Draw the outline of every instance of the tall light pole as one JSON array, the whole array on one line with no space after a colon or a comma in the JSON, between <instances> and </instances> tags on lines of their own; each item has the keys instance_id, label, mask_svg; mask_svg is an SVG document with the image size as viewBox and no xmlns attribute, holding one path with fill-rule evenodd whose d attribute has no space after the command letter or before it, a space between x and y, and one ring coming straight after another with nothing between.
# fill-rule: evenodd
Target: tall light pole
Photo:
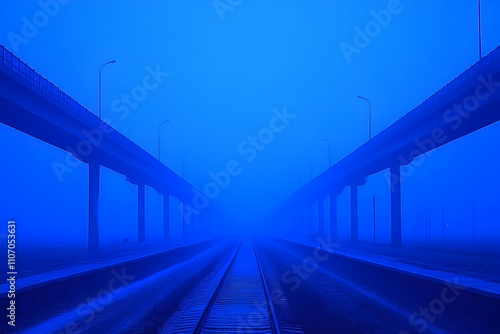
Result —
<instances>
[{"instance_id":1,"label":"tall light pole","mask_svg":"<svg viewBox=\"0 0 500 334\"><path fill-rule=\"evenodd\" d=\"M479 30L478 28L479 34L479 60L481 60L482 56L482 30L481 25L482 27L481 20L481 0L478 0L478 18Z\"/></svg>"},{"instance_id":2,"label":"tall light pole","mask_svg":"<svg viewBox=\"0 0 500 334\"><path fill-rule=\"evenodd\" d=\"M158 160L161 161L161 139L160 141L161 135L161 125L167 122L169 122L169 120L165 120L159 124L158 127Z\"/></svg>"},{"instance_id":3,"label":"tall light pole","mask_svg":"<svg viewBox=\"0 0 500 334\"><path fill-rule=\"evenodd\" d=\"M99 72L99 103L98 101L99 107L99 117L100 121L102 119L102 115L101 96L101 80L102 70L106 65L111 64L116 62L116 60L112 60L102 65Z\"/></svg>"},{"instance_id":4,"label":"tall light pole","mask_svg":"<svg viewBox=\"0 0 500 334\"><path fill-rule=\"evenodd\" d=\"M186 243L187 231L187 224L185 215L186 211L186 205L183 201L182 206L182 211L183 229L183 235L184 243ZM185 159L183 156L182 165L182 176L185 180Z\"/></svg>"},{"instance_id":5,"label":"tall light pole","mask_svg":"<svg viewBox=\"0 0 500 334\"><path fill-rule=\"evenodd\" d=\"M374 232L373 236L374 244L376 244L376 198L374 194L373 196L373 226Z\"/></svg>"},{"instance_id":6,"label":"tall light pole","mask_svg":"<svg viewBox=\"0 0 500 334\"><path fill-rule=\"evenodd\" d=\"M369 139L373 138L372 137L372 130L371 132L372 124L372 116L371 103L368 99L361 96L358 96L358 98L367 101L369 105Z\"/></svg>"},{"instance_id":7,"label":"tall light pole","mask_svg":"<svg viewBox=\"0 0 500 334\"><path fill-rule=\"evenodd\" d=\"M328 158L329 168L331 167L331 163L330 142L326 139L322 139L322 141L325 141L328 145Z\"/></svg>"}]
</instances>

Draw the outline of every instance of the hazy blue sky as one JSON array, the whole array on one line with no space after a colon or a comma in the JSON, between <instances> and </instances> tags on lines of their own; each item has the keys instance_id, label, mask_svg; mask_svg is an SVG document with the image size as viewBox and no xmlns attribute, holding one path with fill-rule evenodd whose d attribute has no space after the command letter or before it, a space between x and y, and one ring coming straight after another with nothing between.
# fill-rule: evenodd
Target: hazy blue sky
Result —
<instances>
[{"instance_id":1,"label":"hazy blue sky","mask_svg":"<svg viewBox=\"0 0 500 334\"><path fill-rule=\"evenodd\" d=\"M50 15L42 15L42 3L56 3L52 1L20 1L0 0L0 42L26 62L92 111L97 112L97 79L100 65L115 58L118 63L107 66L103 72L103 115L113 126L152 154L157 155L157 125L167 118L171 122L162 126L162 161L181 175L184 159L186 179L200 189L211 180L210 172L222 171L230 160L239 160L242 170L213 201L241 219L252 222L272 206L328 167L327 145L321 138L330 140L332 161L336 162L368 139L368 105L356 97L362 95L370 99L373 106L373 133L377 134L478 60L478 33L477 0L401 0L398 6L391 1L328 1L266 0L220 1L216 10L213 0L193 1L119 1L75 0L46 8ZM1 125L0 130L2 169L1 181L13 194L1 197L10 207L2 206L2 216L19 216L31 221L34 231L43 231L41 226L52 223L69 233L86 234L87 167L81 164L60 183L50 165L54 161L64 161L65 153ZM114 172L104 171L101 200L103 236L112 239L113 228L120 223L130 239L135 232L136 188ZM275 108L281 112L285 108L294 118L248 162L250 155L238 152L249 147L249 138L269 126ZM500 1L483 0L483 54L500 45ZM414 185L430 175L443 179L435 174L446 162L459 180L465 177L458 168L465 160L448 147L416 175ZM483 139L464 139L455 151L478 155L477 160L499 143L495 130L486 130ZM152 69L170 73L141 101L127 105L121 96L133 93L134 87L142 86L144 78ZM357 31L376 19L385 19L381 28L347 59L340 46L343 42L355 46ZM148 235L152 236L161 226L161 199L150 189L148 193ZM359 196L369 198L379 192L386 209L388 196L380 176L378 181L369 182ZM444 196L430 190L420 201L432 203ZM393 12L389 18L380 13L390 8ZM478 142L483 144L480 149L470 150ZM37 22L36 32L28 26ZM416 187L412 196L420 196ZM25 213L30 207L36 214ZM472 183L467 193L479 183ZM446 185L457 184L451 179Z\"/></svg>"}]
</instances>

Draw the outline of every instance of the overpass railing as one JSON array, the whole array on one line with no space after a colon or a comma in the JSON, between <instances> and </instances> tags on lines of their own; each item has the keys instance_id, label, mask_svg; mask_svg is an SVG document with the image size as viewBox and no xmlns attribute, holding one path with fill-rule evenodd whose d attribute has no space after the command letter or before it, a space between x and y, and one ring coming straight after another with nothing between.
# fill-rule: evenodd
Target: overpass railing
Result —
<instances>
[{"instance_id":1,"label":"overpass railing","mask_svg":"<svg viewBox=\"0 0 500 334\"><path fill-rule=\"evenodd\" d=\"M480 76L485 76L496 73L500 70L500 45L479 61L471 66L417 106L394 122L368 141L343 158L337 163L322 173L321 175L325 175L333 169L338 168L346 167L352 159L355 159L372 152L374 147L391 139L395 132L402 132L407 126L417 122L437 111L450 101L450 97L456 98L458 92L466 88L470 88L475 81L477 85L481 84L479 80ZM306 186L311 183L308 183L293 194L300 194ZM319 176L312 181L320 182L321 178ZM443 113L447 110L440 110Z\"/></svg>"},{"instance_id":2,"label":"overpass railing","mask_svg":"<svg viewBox=\"0 0 500 334\"><path fill-rule=\"evenodd\" d=\"M100 128L104 132L108 133L119 142L146 160L151 158L157 160L150 154L127 137L105 122L101 120L93 113L59 88L28 65L10 51L0 44L0 63L11 69L15 73L38 89L39 93L55 100L66 107L73 112L87 119L94 124L96 128Z\"/></svg>"},{"instance_id":3,"label":"overpass railing","mask_svg":"<svg viewBox=\"0 0 500 334\"><path fill-rule=\"evenodd\" d=\"M453 97L457 91L471 84L472 80L476 80L484 73L488 73L489 68L500 65L500 46L499 46L452 80L416 107L386 128L377 135L372 139L381 138L383 133L385 134L399 130L403 127L419 120L426 116L440 106L440 102L445 101L445 98L451 96Z\"/></svg>"}]
</instances>

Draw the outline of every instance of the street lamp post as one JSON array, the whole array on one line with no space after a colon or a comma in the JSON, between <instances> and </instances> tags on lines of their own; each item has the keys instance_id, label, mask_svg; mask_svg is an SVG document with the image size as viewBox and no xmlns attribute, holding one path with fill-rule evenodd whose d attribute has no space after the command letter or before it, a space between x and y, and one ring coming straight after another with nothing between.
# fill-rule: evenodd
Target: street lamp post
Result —
<instances>
[{"instance_id":1,"label":"street lamp post","mask_svg":"<svg viewBox=\"0 0 500 334\"><path fill-rule=\"evenodd\" d=\"M186 205L184 201L182 204L182 211L183 229L183 235L184 243L186 243L187 233L187 224L185 215L186 211ZM182 165L182 176L185 180L185 159L183 156Z\"/></svg>"},{"instance_id":2,"label":"street lamp post","mask_svg":"<svg viewBox=\"0 0 500 334\"><path fill-rule=\"evenodd\" d=\"M326 139L322 139L322 141L325 141L328 145L328 157L329 169L331 166L331 155L330 142Z\"/></svg>"},{"instance_id":3,"label":"street lamp post","mask_svg":"<svg viewBox=\"0 0 500 334\"><path fill-rule=\"evenodd\" d=\"M479 36L479 60L481 60L482 56L482 30L481 25L482 27L481 20L481 0L478 0L478 20L479 30L478 28Z\"/></svg>"},{"instance_id":4,"label":"street lamp post","mask_svg":"<svg viewBox=\"0 0 500 334\"><path fill-rule=\"evenodd\" d=\"M369 105L369 139L373 138L372 137L372 130L371 132L372 124L372 116L371 103L368 99L361 96L358 96L358 98L367 101Z\"/></svg>"},{"instance_id":5,"label":"street lamp post","mask_svg":"<svg viewBox=\"0 0 500 334\"><path fill-rule=\"evenodd\" d=\"M158 160L161 161L161 139L160 141L161 135L161 125L167 122L169 122L169 120L165 120L159 124L158 127Z\"/></svg>"},{"instance_id":6,"label":"street lamp post","mask_svg":"<svg viewBox=\"0 0 500 334\"><path fill-rule=\"evenodd\" d=\"M99 107L98 105L99 111L99 117L100 121L102 119L102 115L101 96L101 80L102 70L106 65L111 64L116 62L116 60L112 60L102 65L99 72L99 102L98 100Z\"/></svg>"}]
</instances>

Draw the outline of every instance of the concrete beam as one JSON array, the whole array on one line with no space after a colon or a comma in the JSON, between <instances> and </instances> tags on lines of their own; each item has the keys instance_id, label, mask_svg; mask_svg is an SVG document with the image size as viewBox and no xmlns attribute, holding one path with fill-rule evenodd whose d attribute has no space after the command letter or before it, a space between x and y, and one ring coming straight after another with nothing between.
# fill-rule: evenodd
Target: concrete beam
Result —
<instances>
[{"instance_id":1,"label":"concrete beam","mask_svg":"<svg viewBox=\"0 0 500 334\"><path fill-rule=\"evenodd\" d=\"M358 242L358 186L356 185L351 185L351 237L351 241L354 242Z\"/></svg>"},{"instance_id":2,"label":"concrete beam","mask_svg":"<svg viewBox=\"0 0 500 334\"><path fill-rule=\"evenodd\" d=\"M390 181L391 203L391 245L396 246L401 246L401 206L401 168L398 164L390 167Z\"/></svg>"},{"instance_id":3,"label":"concrete beam","mask_svg":"<svg viewBox=\"0 0 500 334\"><path fill-rule=\"evenodd\" d=\"M312 201L308 201L307 206L306 218L307 220L307 233L309 234L313 234L315 229L314 224L315 226L314 219L315 221L315 216L314 212L315 208L315 204L314 200L310 200Z\"/></svg>"},{"instance_id":4,"label":"concrete beam","mask_svg":"<svg viewBox=\"0 0 500 334\"><path fill-rule=\"evenodd\" d=\"M89 196L88 229L88 250L95 251L99 250L99 240L98 217L98 207L100 187L100 165L97 163L89 163Z\"/></svg>"},{"instance_id":5,"label":"concrete beam","mask_svg":"<svg viewBox=\"0 0 500 334\"><path fill-rule=\"evenodd\" d=\"M321 197L318 201L318 233L322 238L324 235L324 199L322 198Z\"/></svg>"},{"instance_id":6,"label":"concrete beam","mask_svg":"<svg viewBox=\"0 0 500 334\"><path fill-rule=\"evenodd\" d=\"M187 220L186 213L186 204L184 203L182 203L182 221L183 239L185 244L187 237L187 223L186 218Z\"/></svg>"},{"instance_id":7,"label":"concrete beam","mask_svg":"<svg viewBox=\"0 0 500 334\"><path fill-rule=\"evenodd\" d=\"M163 231L164 236L164 240L169 240L169 196L168 194L164 194L163 197L163 223L164 233Z\"/></svg>"},{"instance_id":8,"label":"concrete beam","mask_svg":"<svg viewBox=\"0 0 500 334\"><path fill-rule=\"evenodd\" d=\"M330 234L332 242L337 240L337 195L330 195Z\"/></svg>"},{"instance_id":9,"label":"concrete beam","mask_svg":"<svg viewBox=\"0 0 500 334\"><path fill-rule=\"evenodd\" d=\"M145 185L143 184L139 184L138 187L138 241L140 242L144 242L145 240Z\"/></svg>"}]
</instances>

